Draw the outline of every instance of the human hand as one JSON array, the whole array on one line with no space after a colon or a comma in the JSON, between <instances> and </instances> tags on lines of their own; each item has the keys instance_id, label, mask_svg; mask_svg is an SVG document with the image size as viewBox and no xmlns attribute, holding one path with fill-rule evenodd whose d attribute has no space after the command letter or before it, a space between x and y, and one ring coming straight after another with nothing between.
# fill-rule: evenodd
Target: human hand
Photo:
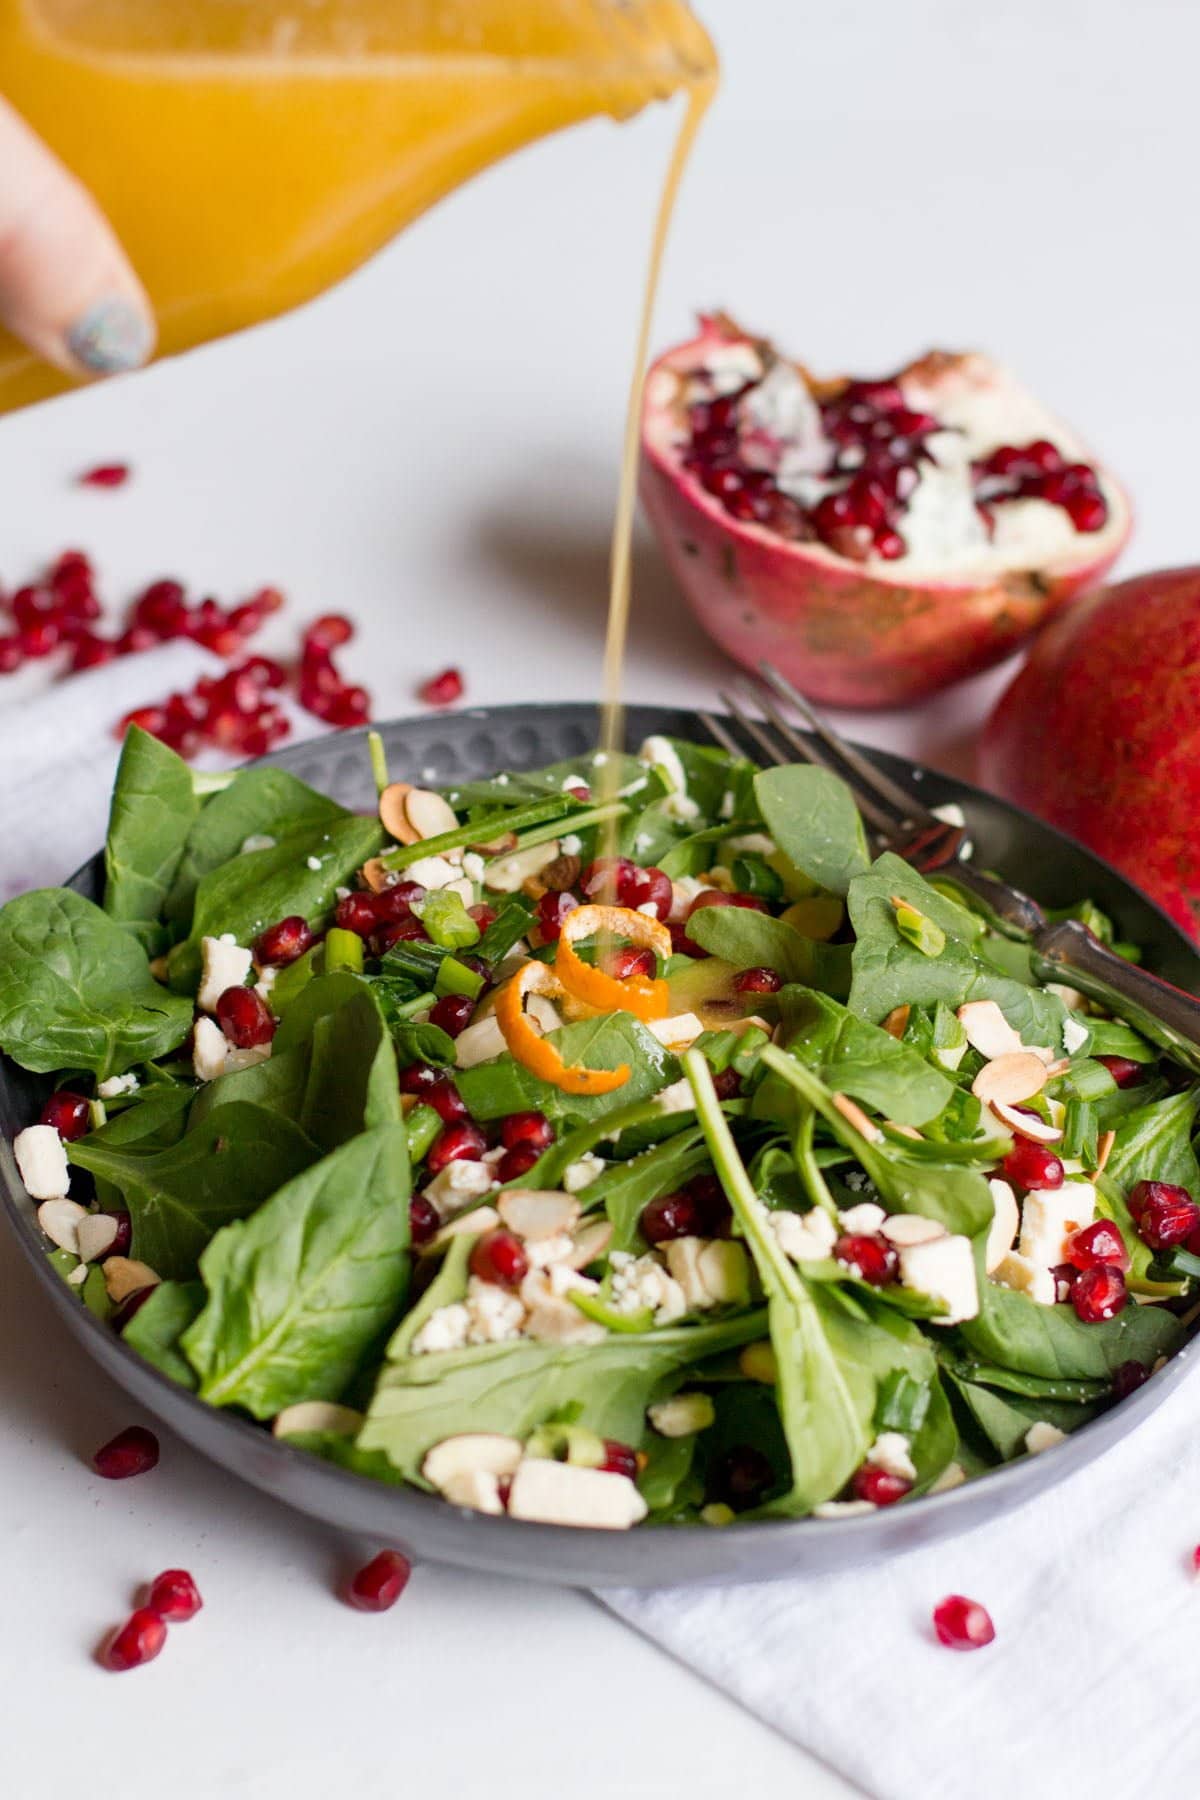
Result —
<instances>
[{"instance_id":1,"label":"human hand","mask_svg":"<svg viewBox=\"0 0 1200 1800\"><path fill-rule=\"evenodd\" d=\"M90 195L4 99L0 98L0 321L42 358L71 373L105 375L142 366L152 352L156 334L150 303L108 221Z\"/></svg>"}]
</instances>

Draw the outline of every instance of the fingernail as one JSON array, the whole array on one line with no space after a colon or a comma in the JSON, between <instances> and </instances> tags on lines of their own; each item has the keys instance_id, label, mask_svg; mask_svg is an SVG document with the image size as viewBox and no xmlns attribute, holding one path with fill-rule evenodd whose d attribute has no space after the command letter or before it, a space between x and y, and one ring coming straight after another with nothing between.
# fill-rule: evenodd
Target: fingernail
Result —
<instances>
[{"instance_id":1,"label":"fingernail","mask_svg":"<svg viewBox=\"0 0 1200 1800\"><path fill-rule=\"evenodd\" d=\"M136 306L123 297L110 297L95 302L71 327L66 337L71 356L83 367L97 374L112 374L139 368L145 363L153 347L154 335L150 322Z\"/></svg>"}]
</instances>

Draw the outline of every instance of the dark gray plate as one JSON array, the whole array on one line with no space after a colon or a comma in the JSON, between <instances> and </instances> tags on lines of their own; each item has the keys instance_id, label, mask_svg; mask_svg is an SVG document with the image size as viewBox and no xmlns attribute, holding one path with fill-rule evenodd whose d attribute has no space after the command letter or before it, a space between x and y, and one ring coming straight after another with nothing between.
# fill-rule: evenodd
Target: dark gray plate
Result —
<instances>
[{"instance_id":1,"label":"dark gray plate","mask_svg":"<svg viewBox=\"0 0 1200 1800\"><path fill-rule=\"evenodd\" d=\"M884 1557L981 1524L1028 1500L1096 1457L1145 1418L1190 1370L1192 1355L1185 1350L1128 1401L1071 1436L1063 1445L953 1491L857 1519L637 1530L627 1533L574 1530L471 1514L418 1492L380 1486L277 1442L266 1431L232 1414L211 1409L158 1374L85 1309L49 1266L8 1142L35 1115L49 1086L3 1060L0 1066L0 1186L9 1225L64 1323L111 1376L194 1447L260 1488L321 1519L402 1547L418 1558L574 1585L599 1586L722 1583L828 1570ZM1200 987L1200 958L1169 920L1107 865L1046 826L966 784L870 750L871 759L930 804L962 803L983 863L1009 873L1048 905L1068 904L1087 894L1119 919L1123 934L1146 946L1149 964L1184 989ZM442 784L508 767L531 768L586 750L597 741L597 712L584 704L562 704L482 710L396 722L382 728L393 776ZM350 806L369 808L374 794L363 733L357 732L293 747L271 759ZM635 706L627 721L631 744L654 732L706 739L693 714ZM77 874L71 885L95 897L103 874L99 857Z\"/></svg>"}]
</instances>

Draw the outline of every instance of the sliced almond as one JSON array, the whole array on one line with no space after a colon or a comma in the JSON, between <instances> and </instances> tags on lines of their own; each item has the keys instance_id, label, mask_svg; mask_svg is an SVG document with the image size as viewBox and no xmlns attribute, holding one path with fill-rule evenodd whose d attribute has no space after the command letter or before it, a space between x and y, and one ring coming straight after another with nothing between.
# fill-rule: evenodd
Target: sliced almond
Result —
<instances>
[{"instance_id":1,"label":"sliced almond","mask_svg":"<svg viewBox=\"0 0 1200 1800\"><path fill-rule=\"evenodd\" d=\"M581 1270L596 1260L607 1251L614 1235L613 1223L606 1219L598 1218L587 1221L574 1232L574 1248L571 1255L567 1260L568 1266L576 1270Z\"/></svg>"},{"instance_id":2,"label":"sliced almond","mask_svg":"<svg viewBox=\"0 0 1200 1800\"><path fill-rule=\"evenodd\" d=\"M312 1433L330 1433L347 1437L356 1436L364 1421L364 1415L354 1409L332 1402L315 1400L294 1404L284 1409L275 1417L272 1427L273 1434L278 1437Z\"/></svg>"},{"instance_id":3,"label":"sliced almond","mask_svg":"<svg viewBox=\"0 0 1200 1800\"><path fill-rule=\"evenodd\" d=\"M972 1093L985 1104L1015 1105L1034 1097L1044 1088L1049 1077L1046 1065L1033 1053L1023 1050L998 1056L979 1071L972 1084Z\"/></svg>"},{"instance_id":4,"label":"sliced almond","mask_svg":"<svg viewBox=\"0 0 1200 1800\"><path fill-rule=\"evenodd\" d=\"M989 1104L994 1115L1013 1132L1041 1144L1060 1143L1063 1134L1060 1128L1048 1123L1035 1114L1021 1111L1018 1106L992 1099Z\"/></svg>"},{"instance_id":5,"label":"sliced almond","mask_svg":"<svg viewBox=\"0 0 1200 1800\"><path fill-rule=\"evenodd\" d=\"M889 1242L898 1247L930 1241L946 1234L945 1227L935 1220L917 1214L902 1213L888 1216L880 1227L880 1232Z\"/></svg>"},{"instance_id":6,"label":"sliced almond","mask_svg":"<svg viewBox=\"0 0 1200 1800\"><path fill-rule=\"evenodd\" d=\"M849 1125L870 1142L879 1142L882 1138L882 1132L857 1103L844 1094L835 1091L832 1096L832 1103Z\"/></svg>"},{"instance_id":7,"label":"sliced almond","mask_svg":"<svg viewBox=\"0 0 1200 1800\"><path fill-rule=\"evenodd\" d=\"M421 1474L434 1487L444 1491L447 1482L466 1474L489 1473L495 1476L512 1475L522 1458L522 1444L518 1439L497 1433L477 1432L458 1434L444 1439L427 1451L421 1465Z\"/></svg>"},{"instance_id":8,"label":"sliced almond","mask_svg":"<svg viewBox=\"0 0 1200 1800\"><path fill-rule=\"evenodd\" d=\"M78 1224L77 1235L78 1253L83 1261L91 1262L102 1258L112 1246L118 1236L119 1228L118 1220L108 1213L87 1214Z\"/></svg>"},{"instance_id":9,"label":"sliced almond","mask_svg":"<svg viewBox=\"0 0 1200 1800\"><path fill-rule=\"evenodd\" d=\"M374 857L365 862L360 871L362 880L372 893L379 894L403 878L384 868L380 857Z\"/></svg>"},{"instance_id":10,"label":"sliced almond","mask_svg":"<svg viewBox=\"0 0 1200 1800\"><path fill-rule=\"evenodd\" d=\"M1101 1133L1098 1139L1095 1172L1100 1173L1105 1169L1115 1143L1115 1130L1109 1130Z\"/></svg>"},{"instance_id":11,"label":"sliced almond","mask_svg":"<svg viewBox=\"0 0 1200 1800\"><path fill-rule=\"evenodd\" d=\"M544 1034L560 1029L563 1021L553 1002L544 994L534 992L527 997L526 1014L540 1029Z\"/></svg>"},{"instance_id":12,"label":"sliced almond","mask_svg":"<svg viewBox=\"0 0 1200 1800\"><path fill-rule=\"evenodd\" d=\"M990 1060L1022 1051L1024 1047L1019 1034L1010 1026L998 1004L991 1000L964 1003L957 1010L957 1017L965 1032L969 1043L979 1054Z\"/></svg>"},{"instance_id":13,"label":"sliced almond","mask_svg":"<svg viewBox=\"0 0 1200 1800\"><path fill-rule=\"evenodd\" d=\"M1013 1248L1020 1222L1020 1216L1014 1192L1010 1184L1000 1177L993 1177L988 1180L993 1203L993 1219L988 1231L985 1249L985 1269L991 1275L1005 1259Z\"/></svg>"},{"instance_id":14,"label":"sliced almond","mask_svg":"<svg viewBox=\"0 0 1200 1800\"><path fill-rule=\"evenodd\" d=\"M883 1021L882 1028L890 1035L898 1039L902 1038L911 1013L911 1008L907 1003L894 1008Z\"/></svg>"},{"instance_id":15,"label":"sliced almond","mask_svg":"<svg viewBox=\"0 0 1200 1800\"><path fill-rule=\"evenodd\" d=\"M472 1022L455 1039L455 1061L459 1068L469 1068L503 1055L507 1046L498 1022L494 1016L490 1014Z\"/></svg>"},{"instance_id":16,"label":"sliced almond","mask_svg":"<svg viewBox=\"0 0 1200 1800\"><path fill-rule=\"evenodd\" d=\"M138 1260L116 1255L108 1257L102 1266L107 1294L113 1304L119 1304L133 1293L150 1286L158 1285L161 1279L150 1266Z\"/></svg>"},{"instance_id":17,"label":"sliced almond","mask_svg":"<svg viewBox=\"0 0 1200 1800\"><path fill-rule=\"evenodd\" d=\"M924 1141L921 1132L911 1125L898 1123L890 1120L886 1122L890 1129L899 1135L914 1141Z\"/></svg>"},{"instance_id":18,"label":"sliced almond","mask_svg":"<svg viewBox=\"0 0 1200 1800\"><path fill-rule=\"evenodd\" d=\"M457 829L459 822L453 808L441 795L427 789L415 788L408 793L404 805L405 816L409 825L420 840L432 839Z\"/></svg>"},{"instance_id":19,"label":"sliced almond","mask_svg":"<svg viewBox=\"0 0 1200 1800\"><path fill-rule=\"evenodd\" d=\"M499 1213L491 1205L484 1205L459 1215L444 1225L425 1248L438 1249L457 1236L481 1234L498 1228L501 1222Z\"/></svg>"},{"instance_id":20,"label":"sliced almond","mask_svg":"<svg viewBox=\"0 0 1200 1800\"><path fill-rule=\"evenodd\" d=\"M572 1232L580 1217L580 1205L575 1197L563 1191L513 1188L504 1191L497 1197L496 1208L504 1224L518 1236L530 1240L544 1239Z\"/></svg>"},{"instance_id":21,"label":"sliced almond","mask_svg":"<svg viewBox=\"0 0 1200 1800\"><path fill-rule=\"evenodd\" d=\"M526 879L536 876L559 856L559 846L556 839L548 843L529 847L501 857L490 864L484 873L484 887L492 892L518 892Z\"/></svg>"},{"instance_id":22,"label":"sliced almond","mask_svg":"<svg viewBox=\"0 0 1200 1800\"><path fill-rule=\"evenodd\" d=\"M414 791L410 783L394 782L385 787L380 795L378 809L381 822L390 837L399 843L410 845L420 841L421 834L409 820L406 808L407 797Z\"/></svg>"},{"instance_id":23,"label":"sliced almond","mask_svg":"<svg viewBox=\"0 0 1200 1800\"><path fill-rule=\"evenodd\" d=\"M486 842L471 843L468 847L470 851L486 856L500 856L515 850L519 842L517 834L507 830L495 838Z\"/></svg>"},{"instance_id":24,"label":"sliced almond","mask_svg":"<svg viewBox=\"0 0 1200 1800\"><path fill-rule=\"evenodd\" d=\"M509 1516L559 1525L603 1529L627 1529L645 1518L648 1506L632 1481L625 1475L541 1458L523 1458L514 1476L508 1502Z\"/></svg>"},{"instance_id":25,"label":"sliced almond","mask_svg":"<svg viewBox=\"0 0 1200 1800\"><path fill-rule=\"evenodd\" d=\"M440 1490L443 1499L450 1504L488 1515L499 1516L505 1512L497 1476L487 1470L463 1471L449 1478Z\"/></svg>"},{"instance_id":26,"label":"sliced almond","mask_svg":"<svg viewBox=\"0 0 1200 1800\"><path fill-rule=\"evenodd\" d=\"M86 1208L73 1201L63 1198L53 1198L43 1202L37 1209L38 1223L44 1234L59 1248L73 1255L79 1255L78 1227L88 1216Z\"/></svg>"}]
</instances>

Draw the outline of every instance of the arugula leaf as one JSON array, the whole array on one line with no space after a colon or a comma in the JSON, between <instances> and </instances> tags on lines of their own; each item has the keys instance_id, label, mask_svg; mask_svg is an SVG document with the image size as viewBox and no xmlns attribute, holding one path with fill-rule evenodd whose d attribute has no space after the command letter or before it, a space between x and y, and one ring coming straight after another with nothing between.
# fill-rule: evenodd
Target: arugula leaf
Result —
<instances>
[{"instance_id":1,"label":"arugula leaf","mask_svg":"<svg viewBox=\"0 0 1200 1800\"><path fill-rule=\"evenodd\" d=\"M135 726L125 736L111 803L105 850L104 912L131 932L151 955L165 949L169 937L159 918L184 853L189 830L200 809L189 766L164 743Z\"/></svg>"},{"instance_id":2,"label":"arugula leaf","mask_svg":"<svg viewBox=\"0 0 1200 1800\"><path fill-rule=\"evenodd\" d=\"M554 1123L586 1121L650 1096L678 1078L678 1060L629 1014L615 1013L573 1023L548 1034L548 1041L557 1047L565 1063L607 1070L628 1064L630 1079L612 1095L572 1096L535 1076L509 1055L457 1072L456 1085L472 1117L485 1123L515 1111L541 1109Z\"/></svg>"},{"instance_id":3,"label":"arugula leaf","mask_svg":"<svg viewBox=\"0 0 1200 1800\"><path fill-rule=\"evenodd\" d=\"M809 765L793 765L761 771L754 779L755 795L767 828L788 864L824 890L845 896L853 879L865 873L870 863L864 827L852 794L846 783L829 770Z\"/></svg>"},{"instance_id":4,"label":"arugula leaf","mask_svg":"<svg viewBox=\"0 0 1200 1800\"><path fill-rule=\"evenodd\" d=\"M182 1282L164 1281L156 1287L129 1320L122 1333L123 1339L145 1359L178 1384L194 1391L197 1385L195 1372L180 1350L179 1340L202 1310L205 1299L204 1284L199 1281Z\"/></svg>"},{"instance_id":5,"label":"arugula leaf","mask_svg":"<svg viewBox=\"0 0 1200 1800\"><path fill-rule=\"evenodd\" d=\"M830 997L793 984L779 993L783 1048L814 1071L830 1089L849 1094L901 1124L921 1126L941 1113L949 1103L955 1087L912 1047L858 1017Z\"/></svg>"},{"instance_id":6,"label":"arugula leaf","mask_svg":"<svg viewBox=\"0 0 1200 1800\"><path fill-rule=\"evenodd\" d=\"M191 933L171 950L168 960L169 983L177 991L192 991L198 983L201 963L200 941L203 936L232 933L239 943L248 944L272 921L299 913L315 926L334 905L336 886L347 884L360 865L380 850L385 840L378 820L346 816L304 825L279 839L273 848L239 853L201 877L196 888Z\"/></svg>"},{"instance_id":7,"label":"arugula leaf","mask_svg":"<svg viewBox=\"0 0 1200 1800\"><path fill-rule=\"evenodd\" d=\"M295 1122L263 1108L239 1100L216 1108L167 1148L111 1145L98 1132L67 1146L70 1160L120 1191L131 1216L134 1254L164 1277L185 1279L194 1273L200 1253L218 1228L249 1213L281 1185L312 1164L319 1151Z\"/></svg>"},{"instance_id":8,"label":"arugula leaf","mask_svg":"<svg viewBox=\"0 0 1200 1800\"><path fill-rule=\"evenodd\" d=\"M402 1305L409 1274L409 1172L403 1127L388 1125L367 1130L279 1189L252 1217L220 1231L202 1255L201 1270L209 1297L203 1312L183 1337L183 1348L200 1376L200 1397L217 1406L236 1405L258 1418L272 1417L286 1405L306 1399L337 1399L354 1374L360 1359Z\"/></svg>"},{"instance_id":9,"label":"arugula leaf","mask_svg":"<svg viewBox=\"0 0 1200 1800\"><path fill-rule=\"evenodd\" d=\"M187 928L200 879L237 857L246 838L266 834L279 840L299 830L349 817L347 810L282 769L262 766L240 771L228 786L209 799L189 830L181 860L166 902L165 913L170 923Z\"/></svg>"},{"instance_id":10,"label":"arugula leaf","mask_svg":"<svg viewBox=\"0 0 1200 1800\"><path fill-rule=\"evenodd\" d=\"M798 982L843 995L849 992L848 947L817 942L806 938L782 920L746 907L712 906L700 909L687 921L688 936L712 955L728 962L735 968L772 967L787 982Z\"/></svg>"},{"instance_id":11,"label":"arugula leaf","mask_svg":"<svg viewBox=\"0 0 1200 1800\"><path fill-rule=\"evenodd\" d=\"M191 1002L166 992L152 977L145 951L127 930L92 903L70 889L44 889L22 894L0 909L0 1047L28 1070L90 1069L101 1080L178 1047L192 1026Z\"/></svg>"},{"instance_id":12,"label":"arugula leaf","mask_svg":"<svg viewBox=\"0 0 1200 1800\"><path fill-rule=\"evenodd\" d=\"M1132 1359L1151 1367L1159 1355L1168 1355L1176 1348L1182 1334L1178 1319L1157 1307L1131 1304L1112 1320L1095 1323L1081 1322L1069 1306L1042 1306L1021 1293L984 1279L980 1284L981 1311L977 1318L959 1325L960 1337L979 1357L996 1366L1050 1379L1087 1380L1110 1378L1119 1364Z\"/></svg>"}]
</instances>

